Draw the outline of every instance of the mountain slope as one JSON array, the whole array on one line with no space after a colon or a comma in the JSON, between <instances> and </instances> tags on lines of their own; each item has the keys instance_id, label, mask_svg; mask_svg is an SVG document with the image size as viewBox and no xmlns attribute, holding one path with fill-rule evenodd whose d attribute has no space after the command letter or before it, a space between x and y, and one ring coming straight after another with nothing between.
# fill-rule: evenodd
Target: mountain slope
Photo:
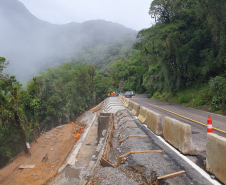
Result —
<instances>
[{"instance_id":1,"label":"mountain slope","mask_svg":"<svg viewBox=\"0 0 226 185\"><path fill-rule=\"evenodd\" d=\"M133 30L116 23L109 22L102 20L93 20L82 23L71 23L63 25L56 25L40 20L31 14L22 3L17 0L0 0L0 23L1 27L0 36L0 55L6 58L11 62L6 72L17 76L20 81L27 81L31 76L36 75L47 67L61 63L66 60L75 59L78 53L82 51L86 48L95 47L99 45L107 45L118 39L123 39L124 37L131 36L134 40L137 32Z\"/></svg>"}]
</instances>

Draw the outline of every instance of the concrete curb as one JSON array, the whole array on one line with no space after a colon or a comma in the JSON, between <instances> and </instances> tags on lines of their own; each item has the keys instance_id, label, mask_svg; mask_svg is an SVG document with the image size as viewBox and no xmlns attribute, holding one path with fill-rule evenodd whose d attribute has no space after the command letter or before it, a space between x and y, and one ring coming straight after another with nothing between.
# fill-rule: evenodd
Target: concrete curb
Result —
<instances>
[{"instance_id":1,"label":"concrete curb","mask_svg":"<svg viewBox=\"0 0 226 185\"><path fill-rule=\"evenodd\" d=\"M58 170L59 172L59 173L68 165L74 165L76 161L76 157L81 147L83 142L87 135L91 127L95 121L96 117L96 114L95 114L92 120L86 129L84 133L80 139L78 141L74 147L74 151L73 149L72 153L68 159L66 164L63 166Z\"/></svg>"}]
</instances>

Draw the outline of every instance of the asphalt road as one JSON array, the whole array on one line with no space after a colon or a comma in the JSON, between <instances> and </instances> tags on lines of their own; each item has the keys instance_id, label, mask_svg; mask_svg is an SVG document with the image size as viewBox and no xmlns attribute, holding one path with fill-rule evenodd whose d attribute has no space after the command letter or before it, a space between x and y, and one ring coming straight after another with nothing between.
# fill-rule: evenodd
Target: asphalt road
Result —
<instances>
[{"instance_id":1,"label":"asphalt road","mask_svg":"<svg viewBox=\"0 0 226 185\"><path fill-rule=\"evenodd\" d=\"M173 118L185 123L191 125L192 131L192 137L193 143L195 147L199 152L203 159L205 158L206 148L207 127L201 124L194 122L195 121L205 124L207 124L207 120L209 115L210 115L213 123L213 127L214 127L223 131L213 130L213 133L217 134L221 136L226 137L226 117L224 116L215 114L200 110L183 106L181 105L170 103L153 100L146 98L148 96L142 95L136 95L136 96L130 99L131 100L137 103L141 106L145 107L151 110L160 114L161 114L162 125L164 122L164 118L165 116ZM195 163L199 163L197 157L196 160L193 156L189 158L195 162ZM194 120L194 121L191 121L187 119L183 118L184 117ZM180 115L180 116L176 115L172 113L171 112L173 112ZM203 164L197 164L200 166ZM163 108L167 110L160 109ZM154 107L157 106L159 107Z\"/></svg>"}]
</instances>

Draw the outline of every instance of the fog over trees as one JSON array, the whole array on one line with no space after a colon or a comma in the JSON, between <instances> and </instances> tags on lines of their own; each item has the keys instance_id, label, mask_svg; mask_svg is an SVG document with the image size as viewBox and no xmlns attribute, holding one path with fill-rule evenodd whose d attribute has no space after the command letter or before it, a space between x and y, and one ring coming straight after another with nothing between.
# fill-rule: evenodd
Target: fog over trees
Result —
<instances>
[{"instance_id":1,"label":"fog over trees","mask_svg":"<svg viewBox=\"0 0 226 185\"><path fill-rule=\"evenodd\" d=\"M5 72L18 76L17 79L24 83L30 78L35 75L37 75L47 67L56 66L63 62L76 59L80 55L89 48L105 45L105 47L117 39L121 39L125 37L131 37L131 39L135 40L137 32L122 25L102 20L93 20L82 23L71 23L63 25L56 25L40 20L31 14L22 3L17 0L0 0L0 22L1 26L0 37L0 55L3 56L10 61L9 65ZM131 41L130 48L132 48L132 44L136 41Z\"/></svg>"}]
</instances>

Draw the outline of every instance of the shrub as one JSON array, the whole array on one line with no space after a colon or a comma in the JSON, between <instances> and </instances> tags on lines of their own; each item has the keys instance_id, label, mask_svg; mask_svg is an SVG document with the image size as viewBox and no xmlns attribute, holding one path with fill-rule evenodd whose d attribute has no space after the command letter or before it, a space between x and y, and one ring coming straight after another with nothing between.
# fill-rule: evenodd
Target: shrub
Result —
<instances>
[{"instance_id":1,"label":"shrub","mask_svg":"<svg viewBox=\"0 0 226 185\"><path fill-rule=\"evenodd\" d=\"M222 99L218 97L214 96L211 102L211 109L209 110L214 111L215 111L219 110L221 106L220 107L222 100Z\"/></svg>"},{"instance_id":2,"label":"shrub","mask_svg":"<svg viewBox=\"0 0 226 185\"><path fill-rule=\"evenodd\" d=\"M160 99L161 97L161 93L157 91L156 91L153 96L154 99Z\"/></svg>"},{"instance_id":3,"label":"shrub","mask_svg":"<svg viewBox=\"0 0 226 185\"><path fill-rule=\"evenodd\" d=\"M211 111L215 111L220 109L221 105L224 101L225 100L225 96L224 89L226 85L226 80L225 78L220 76L216 76L215 78L210 79L209 83L212 95L213 99L212 97L211 104Z\"/></svg>"},{"instance_id":4,"label":"shrub","mask_svg":"<svg viewBox=\"0 0 226 185\"><path fill-rule=\"evenodd\" d=\"M209 83L211 91L215 94L220 94L224 88L226 84L226 80L225 78L220 76L216 76L215 78L210 79Z\"/></svg>"},{"instance_id":5,"label":"shrub","mask_svg":"<svg viewBox=\"0 0 226 185\"><path fill-rule=\"evenodd\" d=\"M179 103L188 103L190 99L190 97L183 95L185 94L180 94L179 97Z\"/></svg>"}]
</instances>

